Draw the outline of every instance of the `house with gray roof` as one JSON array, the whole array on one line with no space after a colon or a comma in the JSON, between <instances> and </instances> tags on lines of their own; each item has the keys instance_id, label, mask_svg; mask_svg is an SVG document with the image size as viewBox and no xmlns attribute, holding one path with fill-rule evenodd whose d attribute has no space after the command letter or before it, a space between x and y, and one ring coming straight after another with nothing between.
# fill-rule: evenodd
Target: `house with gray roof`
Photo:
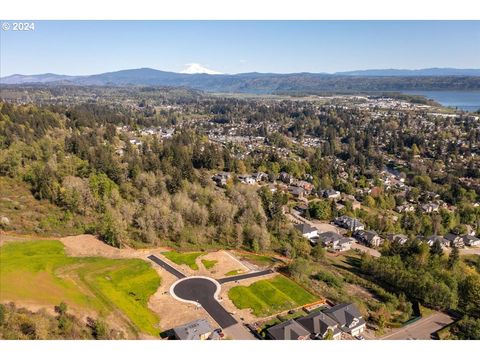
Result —
<instances>
[{"instance_id":1,"label":"house with gray roof","mask_svg":"<svg viewBox=\"0 0 480 360\"><path fill-rule=\"evenodd\" d=\"M336 218L334 221L335 224L341 227L349 230L353 232L359 230L364 230L365 228L364 224L359 221L358 219L349 217L350 216L343 216Z\"/></svg>"},{"instance_id":2,"label":"house with gray roof","mask_svg":"<svg viewBox=\"0 0 480 360\"><path fill-rule=\"evenodd\" d=\"M444 238L448 241L450 246L455 247L461 248L465 246L462 236L455 234L451 233L444 235Z\"/></svg>"},{"instance_id":3,"label":"house with gray roof","mask_svg":"<svg viewBox=\"0 0 480 360\"><path fill-rule=\"evenodd\" d=\"M480 246L480 239L474 236L470 235L464 235L462 238L464 242L464 244L468 246L472 246L477 247L475 246Z\"/></svg>"},{"instance_id":4,"label":"house with gray roof","mask_svg":"<svg viewBox=\"0 0 480 360\"><path fill-rule=\"evenodd\" d=\"M271 327L267 329L267 337L273 340L310 340L310 332L301 325L296 321L292 319L281 323Z\"/></svg>"},{"instance_id":5,"label":"house with gray roof","mask_svg":"<svg viewBox=\"0 0 480 360\"><path fill-rule=\"evenodd\" d=\"M301 232L303 236L310 240L312 243L316 243L316 241L318 237L318 233L317 229L306 223L299 223L301 224L296 224L294 227Z\"/></svg>"},{"instance_id":6,"label":"house with gray roof","mask_svg":"<svg viewBox=\"0 0 480 360\"><path fill-rule=\"evenodd\" d=\"M359 335L365 330L366 326L366 322L363 318L358 309L354 304L351 303L347 304L340 304L330 308L323 311L323 313L327 315L331 318L338 323L340 329L345 332L353 336Z\"/></svg>"},{"instance_id":7,"label":"house with gray roof","mask_svg":"<svg viewBox=\"0 0 480 360\"><path fill-rule=\"evenodd\" d=\"M326 232L318 234L318 238L317 243L320 243L321 245L334 251L344 251L349 250L354 242L353 238L345 237L333 231L328 231L330 232Z\"/></svg>"},{"instance_id":8,"label":"house with gray roof","mask_svg":"<svg viewBox=\"0 0 480 360\"><path fill-rule=\"evenodd\" d=\"M360 230L355 232L354 236L360 241L371 247L375 247L380 246L383 241L383 240L375 231L369 230Z\"/></svg>"},{"instance_id":9,"label":"house with gray roof","mask_svg":"<svg viewBox=\"0 0 480 360\"><path fill-rule=\"evenodd\" d=\"M407 235L401 234L391 234L386 237L391 241L396 242L402 245L406 243L408 240L409 239Z\"/></svg>"},{"instance_id":10,"label":"house with gray roof","mask_svg":"<svg viewBox=\"0 0 480 360\"><path fill-rule=\"evenodd\" d=\"M437 241L439 241L442 247L448 247L450 244L450 242L446 239L443 237L439 235L430 235L426 240L427 244L431 247Z\"/></svg>"},{"instance_id":11,"label":"house with gray roof","mask_svg":"<svg viewBox=\"0 0 480 360\"><path fill-rule=\"evenodd\" d=\"M205 340L210 339L215 330L213 328L210 324L206 319L199 319L172 329L176 340Z\"/></svg>"},{"instance_id":12,"label":"house with gray roof","mask_svg":"<svg viewBox=\"0 0 480 360\"><path fill-rule=\"evenodd\" d=\"M330 317L325 314L321 312L314 312L306 316L297 319L297 322L302 325L305 329L309 331L313 339L324 339L327 335L329 331L332 333L334 339L336 340L341 338L342 331L341 331L337 322Z\"/></svg>"}]
</instances>

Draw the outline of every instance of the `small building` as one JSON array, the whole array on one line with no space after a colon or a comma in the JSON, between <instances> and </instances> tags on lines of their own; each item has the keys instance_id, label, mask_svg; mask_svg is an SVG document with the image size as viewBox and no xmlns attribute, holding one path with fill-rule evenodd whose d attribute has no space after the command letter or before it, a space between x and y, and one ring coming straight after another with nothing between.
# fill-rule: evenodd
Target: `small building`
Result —
<instances>
[{"instance_id":1,"label":"small building","mask_svg":"<svg viewBox=\"0 0 480 360\"><path fill-rule=\"evenodd\" d=\"M421 206L421 210L426 213L438 212L440 207L439 206L438 204L432 203L426 203L428 204L424 204Z\"/></svg>"},{"instance_id":2,"label":"small building","mask_svg":"<svg viewBox=\"0 0 480 360\"><path fill-rule=\"evenodd\" d=\"M299 199L304 197L306 195L306 191L303 188L294 186L289 186L288 189L289 193L294 197Z\"/></svg>"},{"instance_id":3,"label":"small building","mask_svg":"<svg viewBox=\"0 0 480 360\"><path fill-rule=\"evenodd\" d=\"M297 322L302 325L305 329L309 331L313 339L324 339L327 335L329 331L332 333L333 339L337 340L341 338L342 331L341 331L337 322L330 317L321 312L314 312L306 316L297 319Z\"/></svg>"},{"instance_id":4,"label":"small building","mask_svg":"<svg viewBox=\"0 0 480 360\"><path fill-rule=\"evenodd\" d=\"M331 189L326 189L328 190L324 190L322 196L325 198L329 199L333 199L335 200L340 198L341 197L341 193L338 191Z\"/></svg>"},{"instance_id":5,"label":"small building","mask_svg":"<svg viewBox=\"0 0 480 360\"><path fill-rule=\"evenodd\" d=\"M358 309L352 302L348 304L340 304L328 309L322 311L327 315L337 322L341 330L353 336L356 336L360 334L365 330L366 326L366 322L363 318Z\"/></svg>"},{"instance_id":6,"label":"small building","mask_svg":"<svg viewBox=\"0 0 480 360\"><path fill-rule=\"evenodd\" d=\"M358 240L371 247L376 247L380 246L383 241L383 240L375 231L369 230L358 230L360 231L356 231L354 235Z\"/></svg>"},{"instance_id":7,"label":"small building","mask_svg":"<svg viewBox=\"0 0 480 360\"><path fill-rule=\"evenodd\" d=\"M252 185L256 183L256 179L251 175L247 174L243 174L245 175L239 175L238 178L241 183L245 184Z\"/></svg>"},{"instance_id":8,"label":"small building","mask_svg":"<svg viewBox=\"0 0 480 360\"><path fill-rule=\"evenodd\" d=\"M209 339L214 332L214 329L206 319L199 319L172 329L176 340L205 340Z\"/></svg>"},{"instance_id":9,"label":"small building","mask_svg":"<svg viewBox=\"0 0 480 360\"><path fill-rule=\"evenodd\" d=\"M456 234L450 233L444 236L445 239L449 242L449 246L453 247L462 248L465 246L462 236Z\"/></svg>"},{"instance_id":10,"label":"small building","mask_svg":"<svg viewBox=\"0 0 480 360\"><path fill-rule=\"evenodd\" d=\"M426 243L431 247L437 240L441 245L443 247L448 247L450 242L443 237L438 235L431 235L426 239Z\"/></svg>"},{"instance_id":11,"label":"small building","mask_svg":"<svg viewBox=\"0 0 480 360\"><path fill-rule=\"evenodd\" d=\"M289 185L290 185L293 181L294 180L292 176L286 172L281 172L279 175L279 179L283 182Z\"/></svg>"},{"instance_id":12,"label":"small building","mask_svg":"<svg viewBox=\"0 0 480 360\"><path fill-rule=\"evenodd\" d=\"M310 194L312 191L314 187L312 183L302 180L296 180L298 181L293 181L292 184L293 185L297 187L302 187L300 188L304 189L305 193Z\"/></svg>"},{"instance_id":13,"label":"small building","mask_svg":"<svg viewBox=\"0 0 480 360\"><path fill-rule=\"evenodd\" d=\"M328 231L330 232L326 232L318 234L318 238L317 243L319 243L323 246L333 251L345 251L349 250L354 242L353 238L345 237L333 231Z\"/></svg>"},{"instance_id":14,"label":"small building","mask_svg":"<svg viewBox=\"0 0 480 360\"><path fill-rule=\"evenodd\" d=\"M465 245L469 246L474 247L480 246L480 239L474 236L470 235L464 235L462 238Z\"/></svg>"},{"instance_id":15,"label":"small building","mask_svg":"<svg viewBox=\"0 0 480 360\"><path fill-rule=\"evenodd\" d=\"M405 205L400 205L396 207L396 211L400 213L414 212L415 211L415 207L411 204L403 204Z\"/></svg>"},{"instance_id":16,"label":"small building","mask_svg":"<svg viewBox=\"0 0 480 360\"><path fill-rule=\"evenodd\" d=\"M252 176L255 180L257 182L265 182L269 180L269 175L263 172L255 172L257 173L253 173Z\"/></svg>"},{"instance_id":17,"label":"small building","mask_svg":"<svg viewBox=\"0 0 480 360\"><path fill-rule=\"evenodd\" d=\"M282 323L276 325L267 329L267 338L274 340L310 340L310 332L301 325L296 321L292 319Z\"/></svg>"},{"instance_id":18,"label":"small building","mask_svg":"<svg viewBox=\"0 0 480 360\"><path fill-rule=\"evenodd\" d=\"M305 238L309 239L312 243L316 243L318 237L318 233L317 229L306 223L300 223L302 224L297 224L296 223L295 228L300 231Z\"/></svg>"},{"instance_id":19,"label":"small building","mask_svg":"<svg viewBox=\"0 0 480 360\"><path fill-rule=\"evenodd\" d=\"M335 224L341 227L349 230L353 232L360 230L364 230L365 228L364 224L361 223L358 219L349 217L350 216L343 216L336 218L334 221Z\"/></svg>"},{"instance_id":20,"label":"small building","mask_svg":"<svg viewBox=\"0 0 480 360\"><path fill-rule=\"evenodd\" d=\"M409 239L407 235L401 234L392 234L387 236L388 239L393 242L396 242L401 245L405 244L408 240Z\"/></svg>"},{"instance_id":21,"label":"small building","mask_svg":"<svg viewBox=\"0 0 480 360\"><path fill-rule=\"evenodd\" d=\"M224 187L227 185L227 181L231 178L231 174L228 172L220 172L218 173L212 177L213 181L218 185L216 186Z\"/></svg>"}]
</instances>

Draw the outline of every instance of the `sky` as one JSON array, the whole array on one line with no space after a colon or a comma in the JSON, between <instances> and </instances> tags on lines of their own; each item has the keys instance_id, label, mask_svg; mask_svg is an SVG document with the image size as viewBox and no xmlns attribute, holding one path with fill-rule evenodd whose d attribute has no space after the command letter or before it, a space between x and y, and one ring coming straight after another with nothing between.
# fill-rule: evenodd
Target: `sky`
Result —
<instances>
[{"instance_id":1,"label":"sky","mask_svg":"<svg viewBox=\"0 0 480 360\"><path fill-rule=\"evenodd\" d=\"M414 69L437 67L480 68L480 21L35 21L35 31L24 31L0 30L0 75L53 73L71 75L86 75L119 70L146 67L169 71L182 72L209 71L221 73L267 72L278 73L307 72L329 72L385 68Z\"/></svg>"}]
</instances>

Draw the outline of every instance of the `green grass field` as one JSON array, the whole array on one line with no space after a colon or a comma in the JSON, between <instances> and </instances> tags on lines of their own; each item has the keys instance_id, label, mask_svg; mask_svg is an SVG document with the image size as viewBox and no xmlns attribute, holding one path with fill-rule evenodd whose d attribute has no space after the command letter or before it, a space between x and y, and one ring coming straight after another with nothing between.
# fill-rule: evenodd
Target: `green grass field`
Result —
<instances>
[{"instance_id":1,"label":"green grass field","mask_svg":"<svg viewBox=\"0 0 480 360\"><path fill-rule=\"evenodd\" d=\"M273 266L277 261L279 261L274 258L268 256L253 254L236 252L235 254L241 259L251 263L258 266L264 267L268 267Z\"/></svg>"},{"instance_id":2,"label":"green grass field","mask_svg":"<svg viewBox=\"0 0 480 360\"><path fill-rule=\"evenodd\" d=\"M107 316L112 313L117 313L134 333L144 333L157 336L160 330L157 326L159 321L158 316L147 307L148 298L156 292L161 280L149 263L139 259L109 259L97 257L70 257L65 254L63 243L56 241L44 240L46 241L30 241L6 244L0 248L0 301L28 301L44 306L57 305L64 300L70 307L89 312L94 311L100 316Z\"/></svg>"},{"instance_id":3,"label":"green grass field","mask_svg":"<svg viewBox=\"0 0 480 360\"><path fill-rule=\"evenodd\" d=\"M287 310L301 306L316 301L316 297L291 280L281 275L271 279L258 281L248 286L239 286L231 288L228 294L229 297L237 308L242 309L250 308L253 314L259 317L264 317Z\"/></svg>"},{"instance_id":4,"label":"green grass field","mask_svg":"<svg viewBox=\"0 0 480 360\"><path fill-rule=\"evenodd\" d=\"M206 269L210 269L214 267L218 262L219 261L215 260L202 259L201 261L204 266Z\"/></svg>"},{"instance_id":5,"label":"green grass field","mask_svg":"<svg viewBox=\"0 0 480 360\"><path fill-rule=\"evenodd\" d=\"M188 266L193 270L197 270L199 269L197 264L196 263L196 258L204 254L201 252L190 252L182 253L174 251L168 251L170 252L166 252L162 253L166 258L178 265L180 265L184 264Z\"/></svg>"},{"instance_id":6,"label":"green grass field","mask_svg":"<svg viewBox=\"0 0 480 360\"><path fill-rule=\"evenodd\" d=\"M232 276L237 275L243 273L243 270L239 269L235 269L235 270L228 271L226 274L225 272L225 276Z\"/></svg>"}]
</instances>

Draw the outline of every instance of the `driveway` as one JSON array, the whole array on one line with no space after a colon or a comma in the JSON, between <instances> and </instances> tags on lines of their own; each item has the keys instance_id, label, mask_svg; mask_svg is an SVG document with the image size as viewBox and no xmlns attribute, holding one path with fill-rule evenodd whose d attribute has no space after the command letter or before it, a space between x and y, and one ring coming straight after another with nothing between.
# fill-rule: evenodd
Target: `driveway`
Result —
<instances>
[{"instance_id":1,"label":"driveway","mask_svg":"<svg viewBox=\"0 0 480 360\"><path fill-rule=\"evenodd\" d=\"M178 298L199 303L223 329L236 324L237 322L220 304L215 298L215 294L218 289L217 284L213 281L207 278L198 278L194 277L190 278L187 278L176 283L171 290Z\"/></svg>"},{"instance_id":2,"label":"driveway","mask_svg":"<svg viewBox=\"0 0 480 360\"><path fill-rule=\"evenodd\" d=\"M381 338L383 340L428 340L432 339L431 334L452 323L456 320L451 316L441 312L436 312L413 323L395 331Z\"/></svg>"},{"instance_id":3,"label":"driveway","mask_svg":"<svg viewBox=\"0 0 480 360\"><path fill-rule=\"evenodd\" d=\"M268 269L270 270L259 271L240 275L232 276L220 279L217 281L221 284L229 282L237 281L250 278L261 276L273 273L275 271Z\"/></svg>"},{"instance_id":4,"label":"driveway","mask_svg":"<svg viewBox=\"0 0 480 360\"><path fill-rule=\"evenodd\" d=\"M185 278L186 276L182 273L164 261L154 255L151 255L147 258L154 262L161 267L176 277L180 279L181 278Z\"/></svg>"}]
</instances>

